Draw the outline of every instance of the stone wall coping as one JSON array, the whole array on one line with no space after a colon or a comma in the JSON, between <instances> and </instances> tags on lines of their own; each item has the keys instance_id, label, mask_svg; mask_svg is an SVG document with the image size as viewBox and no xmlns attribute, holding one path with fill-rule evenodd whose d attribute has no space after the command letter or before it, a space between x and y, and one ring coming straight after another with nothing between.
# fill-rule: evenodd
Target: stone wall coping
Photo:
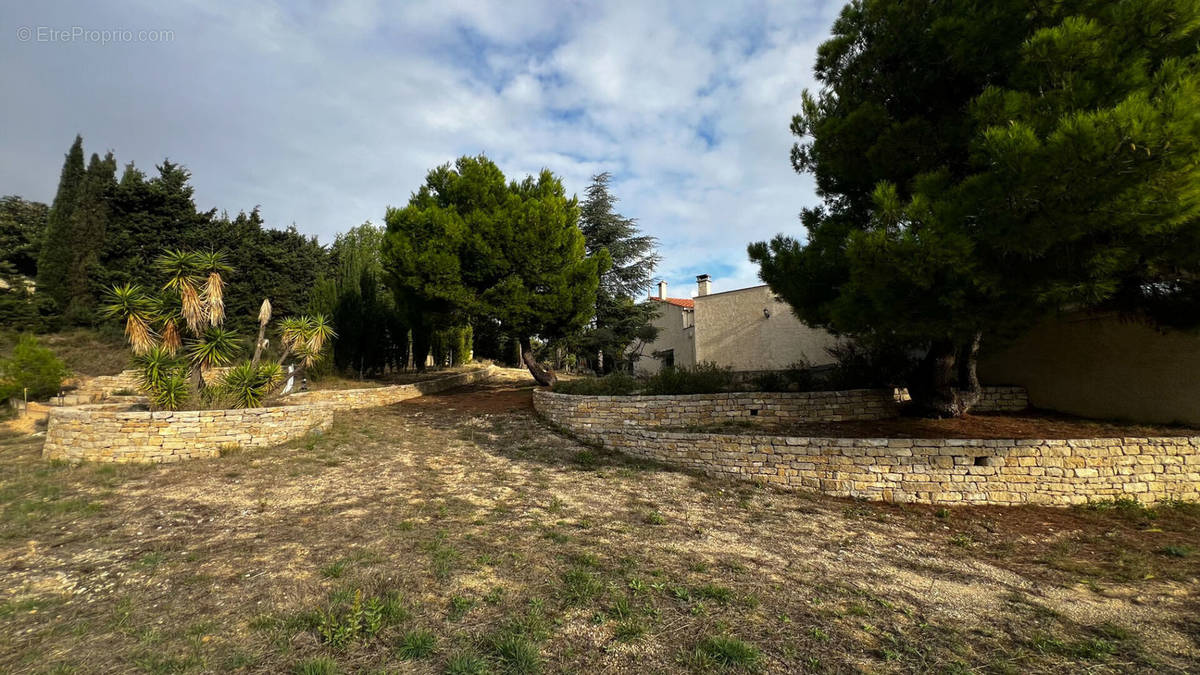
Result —
<instances>
[{"instance_id":1,"label":"stone wall coping","mask_svg":"<svg viewBox=\"0 0 1200 675\"><path fill-rule=\"evenodd\" d=\"M757 392L753 391L737 392L722 392L702 394L656 395L593 395L571 394L538 389L534 395L559 398L566 400L581 401L592 400L604 402L678 401L707 400L722 398L774 398L796 400L805 400L816 398L858 397L873 394L895 395L897 390L884 388L801 392ZM1020 386L1011 389L1021 390ZM989 387L987 389L1001 389Z\"/></svg>"},{"instance_id":2,"label":"stone wall coping","mask_svg":"<svg viewBox=\"0 0 1200 675\"><path fill-rule=\"evenodd\" d=\"M778 445L811 445L878 448L885 447L936 447L1009 448L1016 446L1056 446L1079 447L1127 445L1181 445L1186 441L1189 445L1200 446L1200 436L1126 437L1098 437L1055 439L1026 438L984 439L938 438L893 438L794 436L755 434L729 434L693 432L661 431L634 427L609 431L642 438L687 441L700 441L738 443L754 443Z\"/></svg>"}]
</instances>

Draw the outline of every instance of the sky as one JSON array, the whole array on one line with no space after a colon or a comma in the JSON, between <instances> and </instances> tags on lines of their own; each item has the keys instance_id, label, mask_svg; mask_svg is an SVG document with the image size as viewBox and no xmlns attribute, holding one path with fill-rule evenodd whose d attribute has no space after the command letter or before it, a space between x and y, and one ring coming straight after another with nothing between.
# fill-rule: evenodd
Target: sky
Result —
<instances>
[{"instance_id":1,"label":"sky","mask_svg":"<svg viewBox=\"0 0 1200 675\"><path fill-rule=\"evenodd\" d=\"M582 196L594 173L609 171L620 211L657 239L663 260L656 272L676 298L695 295L695 274L712 274L714 292L760 284L745 245L781 232L803 237L799 210L817 203L811 178L794 173L789 161L790 122L805 88L815 88L812 63L843 2L819 1L548 2L436 0L432 2L247 2L243 0L80 2L45 0L0 5L0 191L46 202L52 201L64 155L77 132L83 135L86 153L113 151L119 161L150 171L166 157L190 169L197 205L235 213L258 206L269 227L295 227L329 244L337 233L369 220L381 225L387 206L403 206L430 169L464 154L486 153L511 179L548 168L563 178L567 191Z\"/></svg>"}]
</instances>

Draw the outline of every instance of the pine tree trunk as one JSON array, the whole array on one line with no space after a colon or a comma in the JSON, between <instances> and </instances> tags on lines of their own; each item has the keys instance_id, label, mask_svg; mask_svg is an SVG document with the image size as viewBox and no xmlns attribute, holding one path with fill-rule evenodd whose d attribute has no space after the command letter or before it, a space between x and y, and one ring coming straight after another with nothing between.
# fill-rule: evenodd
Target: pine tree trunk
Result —
<instances>
[{"instance_id":1,"label":"pine tree trunk","mask_svg":"<svg viewBox=\"0 0 1200 675\"><path fill-rule=\"evenodd\" d=\"M969 343L957 345L951 340L936 340L931 344L927 353L920 363L909 387L909 393L912 400L911 411L920 416L936 418L959 417L967 413L980 399L981 389L976 372L977 358L982 336L977 332Z\"/></svg>"},{"instance_id":2,"label":"pine tree trunk","mask_svg":"<svg viewBox=\"0 0 1200 675\"><path fill-rule=\"evenodd\" d=\"M534 356L531 344L531 340L527 337L522 337L520 343L522 360L538 384L544 386L551 386L556 383L557 378L553 370L538 362Z\"/></svg>"}]
</instances>

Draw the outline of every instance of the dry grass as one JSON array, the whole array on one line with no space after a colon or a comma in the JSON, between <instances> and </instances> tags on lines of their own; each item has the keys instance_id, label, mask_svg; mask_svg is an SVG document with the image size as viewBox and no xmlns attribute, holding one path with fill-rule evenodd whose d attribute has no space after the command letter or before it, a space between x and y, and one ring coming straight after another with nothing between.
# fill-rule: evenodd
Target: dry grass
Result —
<instances>
[{"instance_id":1,"label":"dry grass","mask_svg":"<svg viewBox=\"0 0 1200 675\"><path fill-rule=\"evenodd\" d=\"M1200 569L1199 515L1190 507L1082 509L958 509L870 504L769 490L680 473L610 455L546 431L529 414L527 388L493 386L343 416L331 432L289 446L164 467L46 465L38 456L39 440L16 436L0 439L5 471L0 477L0 671L21 672L664 672L1167 672L1194 669L1199 661L1196 582Z\"/></svg>"},{"instance_id":2,"label":"dry grass","mask_svg":"<svg viewBox=\"0 0 1200 675\"><path fill-rule=\"evenodd\" d=\"M83 329L73 330L37 336L41 344L50 349L65 362L74 375L91 376L114 375L129 367L131 354L123 336L118 329L99 331ZM20 335L14 332L0 332L0 356L9 356Z\"/></svg>"}]
</instances>

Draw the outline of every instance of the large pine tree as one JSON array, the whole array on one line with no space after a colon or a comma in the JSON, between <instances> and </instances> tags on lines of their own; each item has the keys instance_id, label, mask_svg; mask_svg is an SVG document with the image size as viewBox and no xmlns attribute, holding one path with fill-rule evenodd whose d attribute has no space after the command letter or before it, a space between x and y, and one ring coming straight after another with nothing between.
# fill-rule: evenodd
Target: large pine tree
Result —
<instances>
[{"instance_id":1,"label":"large pine tree","mask_svg":"<svg viewBox=\"0 0 1200 675\"><path fill-rule=\"evenodd\" d=\"M1190 0L1076 0L1036 4L1014 0L984 3L857 1L847 6L817 56L818 94L807 93L791 130L802 139L791 151L796 170L813 173L824 206L804 212L805 242L784 235L749 247L763 277L807 322L864 339L897 342L925 350L925 357L909 384L915 402L930 415L962 415L979 396L973 365L981 344L1013 334L1047 314L1068 309L1114 308L1140 318L1175 323L1200 320L1200 168L1200 55L1200 5Z\"/></svg>"},{"instance_id":2,"label":"large pine tree","mask_svg":"<svg viewBox=\"0 0 1200 675\"><path fill-rule=\"evenodd\" d=\"M66 307L69 299L68 277L72 259L72 218L86 174L82 137L77 135L65 158L55 198L49 212L44 240L38 263L38 292L51 298L62 312Z\"/></svg>"},{"instance_id":3,"label":"large pine tree","mask_svg":"<svg viewBox=\"0 0 1200 675\"><path fill-rule=\"evenodd\" d=\"M581 329L592 318L600 273L609 265L606 251L588 257L579 227L577 200L566 196L561 181L548 170L507 184L503 173L486 157L466 157L430 171L425 184L410 199L406 208L388 210L383 262L398 301L407 306L414 317L441 317L442 326L462 325L464 318L496 322L506 334L515 336L521 344L525 363L538 382L551 385L556 376L534 359L531 338L560 339Z\"/></svg>"},{"instance_id":4,"label":"large pine tree","mask_svg":"<svg viewBox=\"0 0 1200 675\"><path fill-rule=\"evenodd\" d=\"M580 209L580 229L583 233L588 255L596 255L603 250L610 256L613 265L601 275L597 296L595 320L581 338L580 343L595 359L596 371L610 372L628 345L638 338L648 343L654 339L654 330L650 323L658 311L649 303L636 301L649 285L655 268L661 259L655 248L656 240L640 233L635 219L628 218L615 211L616 198L609 189L610 173L604 172L593 176Z\"/></svg>"}]
</instances>

